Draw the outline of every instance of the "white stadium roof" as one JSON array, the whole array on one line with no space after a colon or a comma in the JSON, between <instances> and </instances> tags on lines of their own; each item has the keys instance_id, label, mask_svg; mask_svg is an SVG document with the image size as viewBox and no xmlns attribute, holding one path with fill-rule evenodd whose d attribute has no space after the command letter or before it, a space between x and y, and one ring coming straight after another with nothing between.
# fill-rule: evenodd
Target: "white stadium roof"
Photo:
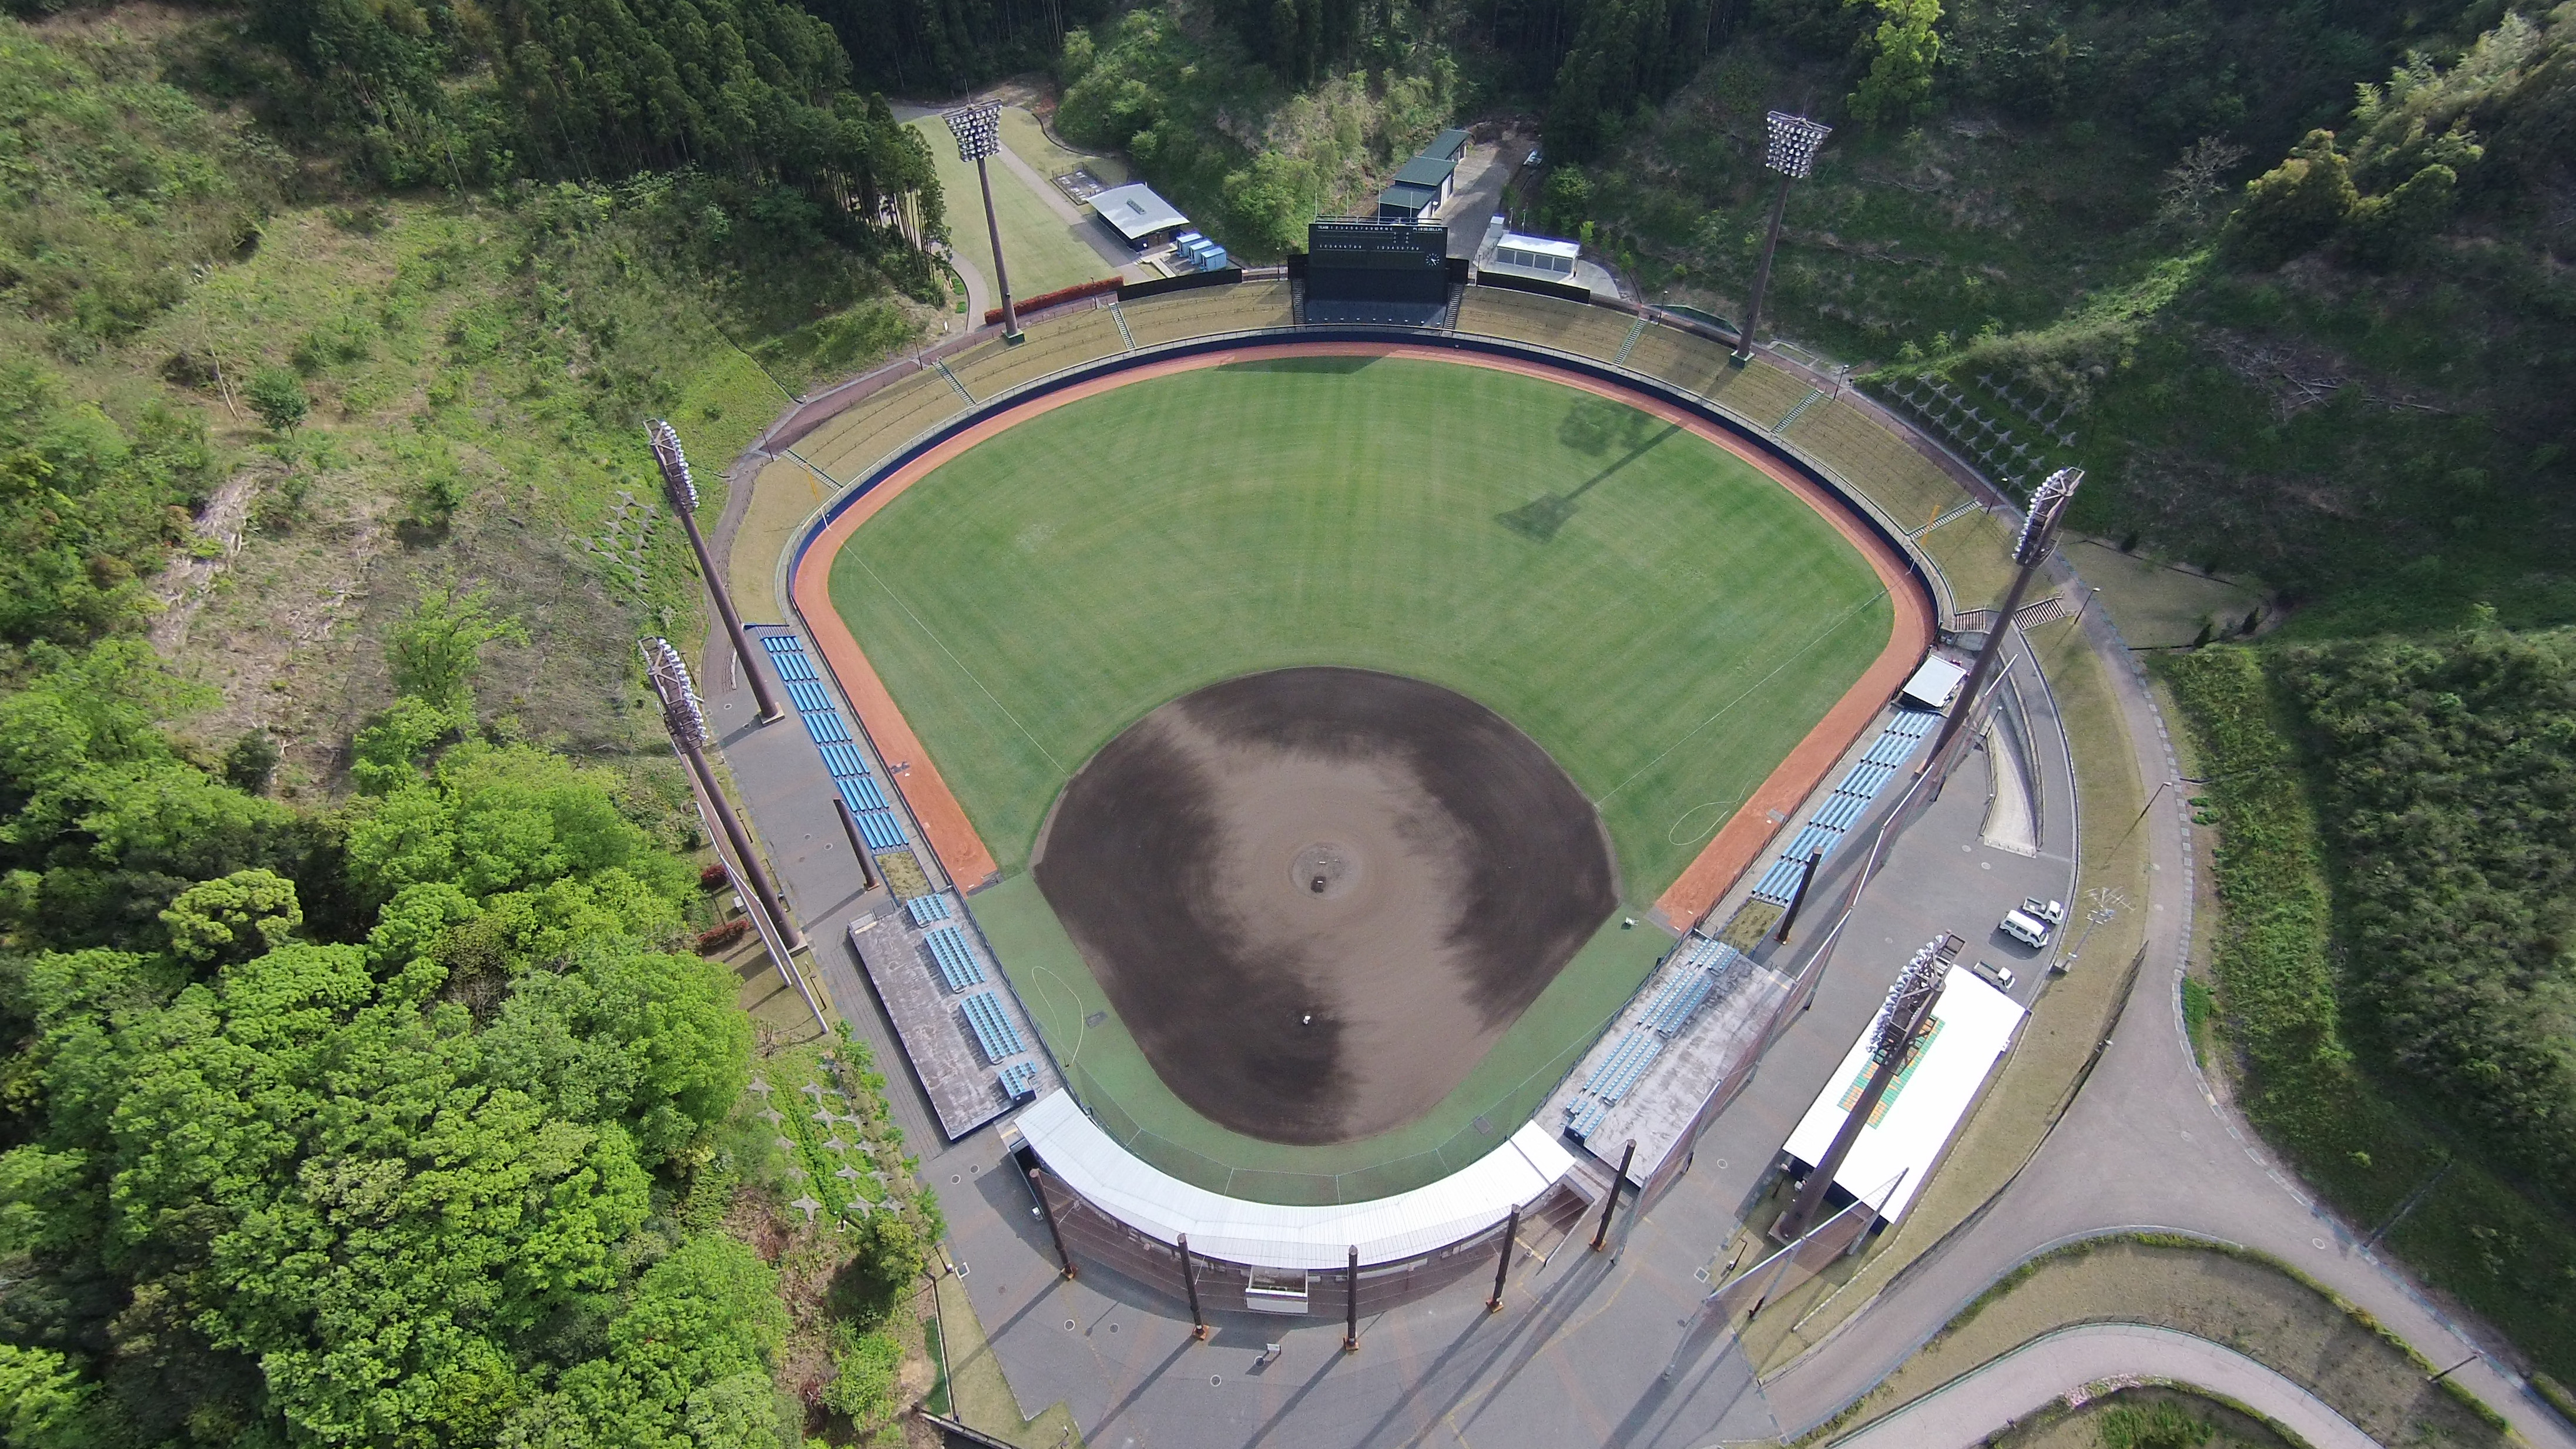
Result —
<instances>
[{"instance_id":1,"label":"white stadium roof","mask_svg":"<svg viewBox=\"0 0 2576 1449\"><path fill-rule=\"evenodd\" d=\"M1090 199L1095 210L1105 221L1132 242L1157 231L1188 225L1188 218L1144 183L1132 183L1101 191Z\"/></svg>"},{"instance_id":2,"label":"white stadium roof","mask_svg":"<svg viewBox=\"0 0 2576 1449\"><path fill-rule=\"evenodd\" d=\"M1874 1124L1865 1128L1835 1176L1836 1184L1856 1197L1875 1194L1901 1173L1903 1178L1878 1214L1890 1223L1897 1220L1918 1191L2025 1014L2023 1008L1964 968L1952 966L1932 1016L1938 1030L1913 1067L1890 1089ZM1868 1030L1863 1031L1785 1144L1786 1152L1811 1167L1827 1150L1845 1118L1843 1103L1869 1074Z\"/></svg>"},{"instance_id":3,"label":"white stadium roof","mask_svg":"<svg viewBox=\"0 0 2576 1449\"><path fill-rule=\"evenodd\" d=\"M1948 708L1967 673L1967 668L1937 654L1928 656L1902 689L1904 697L1926 708L1940 710Z\"/></svg>"},{"instance_id":4,"label":"white stadium roof","mask_svg":"<svg viewBox=\"0 0 2576 1449\"><path fill-rule=\"evenodd\" d=\"M1023 1110L1013 1123L1045 1167L1073 1192L1123 1223L1168 1245L1187 1233L1194 1253L1264 1267L1311 1270L1343 1268L1354 1245L1364 1265L1404 1260L1480 1233L1502 1222L1513 1208L1534 1202L1574 1167L1572 1155L1536 1122L1525 1124L1501 1147L1440 1181L1384 1199L1332 1206L1294 1206L1253 1202L1219 1195L1167 1175L1127 1152L1086 1116L1068 1093L1059 1089Z\"/></svg>"}]
</instances>

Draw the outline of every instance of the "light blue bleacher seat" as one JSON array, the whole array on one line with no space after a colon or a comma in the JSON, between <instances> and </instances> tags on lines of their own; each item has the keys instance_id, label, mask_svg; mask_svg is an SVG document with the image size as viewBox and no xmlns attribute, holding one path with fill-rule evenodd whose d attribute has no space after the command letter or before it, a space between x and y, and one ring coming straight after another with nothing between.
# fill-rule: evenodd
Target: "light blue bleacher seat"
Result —
<instances>
[{"instance_id":1,"label":"light blue bleacher seat","mask_svg":"<svg viewBox=\"0 0 2576 1449\"><path fill-rule=\"evenodd\" d=\"M1857 764L1837 789L1837 793L1857 796L1866 799L1874 796L1896 773L1893 767L1868 764Z\"/></svg>"},{"instance_id":2,"label":"light blue bleacher seat","mask_svg":"<svg viewBox=\"0 0 2576 1449\"><path fill-rule=\"evenodd\" d=\"M872 778L862 777L836 779L835 786L853 812L883 811L889 804Z\"/></svg>"},{"instance_id":3,"label":"light blue bleacher seat","mask_svg":"<svg viewBox=\"0 0 2576 1449\"><path fill-rule=\"evenodd\" d=\"M1888 727L1888 732L1919 740L1930 735L1944 716L1936 712L1904 710L1898 712Z\"/></svg>"},{"instance_id":4,"label":"light blue bleacher seat","mask_svg":"<svg viewBox=\"0 0 2576 1449\"><path fill-rule=\"evenodd\" d=\"M1774 862L1750 893L1758 898L1785 906L1793 893L1803 869L1803 862L1782 858Z\"/></svg>"},{"instance_id":5,"label":"light blue bleacher seat","mask_svg":"<svg viewBox=\"0 0 2576 1449\"><path fill-rule=\"evenodd\" d=\"M931 894L912 898L904 903L916 926L926 926L933 922L951 918L943 896Z\"/></svg>"},{"instance_id":6,"label":"light blue bleacher seat","mask_svg":"<svg viewBox=\"0 0 2576 1449\"><path fill-rule=\"evenodd\" d=\"M818 745L851 743L852 736L836 712L822 711L818 712L800 712L799 717L809 735Z\"/></svg>"},{"instance_id":7,"label":"light blue bleacher seat","mask_svg":"<svg viewBox=\"0 0 2576 1449\"><path fill-rule=\"evenodd\" d=\"M819 746L828 773L836 779L867 777L870 772L862 755L853 744L834 744Z\"/></svg>"},{"instance_id":8,"label":"light blue bleacher seat","mask_svg":"<svg viewBox=\"0 0 2576 1449\"><path fill-rule=\"evenodd\" d=\"M1579 1139L1587 1140L1598 1127L1610 1108L1610 1104L1593 1097L1583 1097L1568 1105L1568 1131Z\"/></svg>"},{"instance_id":9,"label":"light blue bleacher seat","mask_svg":"<svg viewBox=\"0 0 2576 1449\"><path fill-rule=\"evenodd\" d=\"M1920 744L1919 739L1890 731L1882 735L1862 759L1867 763L1892 766L1899 765L1906 761Z\"/></svg>"},{"instance_id":10,"label":"light blue bleacher seat","mask_svg":"<svg viewBox=\"0 0 2576 1449\"><path fill-rule=\"evenodd\" d=\"M1868 802L1852 796L1837 794L1828 797L1827 801L1812 818L1813 824L1841 831L1848 831L1865 810Z\"/></svg>"},{"instance_id":11,"label":"light blue bleacher seat","mask_svg":"<svg viewBox=\"0 0 2576 1449\"><path fill-rule=\"evenodd\" d=\"M1829 854L1839 842L1840 832L1820 824L1812 823L1796 836L1784 854L1802 862L1814 851L1822 849Z\"/></svg>"},{"instance_id":12,"label":"light blue bleacher seat","mask_svg":"<svg viewBox=\"0 0 2576 1449\"><path fill-rule=\"evenodd\" d=\"M900 823L890 810L855 811L855 819L863 838L871 850L881 851L897 848L907 843L907 838Z\"/></svg>"},{"instance_id":13,"label":"light blue bleacher seat","mask_svg":"<svg viewBox=\"0 0 2576 1449\"><path fill-rule=\"evenodd\" d=\"M1007 1094L1014 1100L1034 1094L1039 1065L1033 1061L1024 1061L1002 1068L999 1074L1000 1081Z\"/></svg>"},{"instance_id":14,"label":"light blue bleacher seat","mask_svg":"<svg viewBox=\"0 0 2576 1449\"><path fill-rule=\"evenodd\" d=\"M1660 1034L1668 1038L1676 1035L1685 1028L1708 998L1715 983L1715 974L1705 969L1695 969L1676 979L1666 994L1671 999L1659 1001L1657 1010L1650 1012L1646 1024Z\"/></svg>"},{"instance_id":15,"label":"light blue bleacher seat","mask_svg":"<svg viewBox=\"0 0 2576 1449\"><path fill-rule=\"evenodd\" d=\"M989 990L969 994L961 999L961 1008L989 1063L998 1065L1008 1058L1022 1053L1026 1049L1001 1007L998 996Z\"/></svg>"},{"instance_id":16,"label":"light blue bleacher seat","mask_svg":"<svg viewBox=\"0 0 2576 1449\"><path fill-rule=\"evenodd\" d=\"M930 949L943 977L952 991L963 991L986 980L984 974L962 932L953 925L934 926L925 933L925 942Z\"/></svg>"},{"instance_id":17,"label":"light blue bleacher seat","mask_svg":"<svg viewBox=\"0 0 2576 1449\"><path fill-rule=\"evenodd\" d=\"M786 681L786 689L795 707L802 712L816 712L832 710L834 706L828 694L818 682L791 679Z\"/></svg>"},{"instance_id":18,"label":"light blue bleacher seat","mask_svg":"<svg viewBox=\"0 0 2576 1449\"><path fill-rule=\"evenodd\" d=\"M1663 1037L1651 1032L1636 1032L1623 1065L1594 1093L1615 1106L1631 1090L1660 1055L1665 1045Z\"/></svg>"}]
</instances>

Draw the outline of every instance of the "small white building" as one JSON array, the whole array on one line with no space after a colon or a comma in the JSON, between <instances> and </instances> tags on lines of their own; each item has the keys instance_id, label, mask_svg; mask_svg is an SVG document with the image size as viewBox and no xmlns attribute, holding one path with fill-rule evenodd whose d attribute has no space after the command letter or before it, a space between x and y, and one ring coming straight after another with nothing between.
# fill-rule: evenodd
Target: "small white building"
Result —
<instances>
[{"instance_id":1,"label":"small white building","mask_svg":"<svg viewBox=\"0 0 2576 1449\"><path fill-rule=\"evenodd\" d=\"M1966 667L1937 654L1928 656L1902 689L1903 699L1922 708L1938 711L1947 709L1955 697L1968 672Z\"/></svg>"},{"instance_id":2,"label":"small white building","mask_svg":"<svg viewBox=\"0 0 2576 1449\"><path fill-rule=\"evenodd\" d=\"M1544 280L1574 283L1580 244L1573 240L1528 235L1505 231L1496 242L1491 262L1480 263L1480 270L1497 270Z\"/></svg>"}]
</instances>

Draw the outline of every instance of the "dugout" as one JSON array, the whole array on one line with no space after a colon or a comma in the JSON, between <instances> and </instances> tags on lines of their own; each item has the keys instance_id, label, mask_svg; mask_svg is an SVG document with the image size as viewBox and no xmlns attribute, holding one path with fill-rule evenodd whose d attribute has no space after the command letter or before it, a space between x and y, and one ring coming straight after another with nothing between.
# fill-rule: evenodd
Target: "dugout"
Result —
<instances>
[{"instance_id":1,"label":"dugout","mask_svg":"<svg viewBox=\"0 0 2576 1449\"><path fill-rule=\"evenodd\" d=\"M1437 326L1449 303L1448 229L1439 224L1361 220L1319 220L1310 224L1305 273L1305 321L1312 323Z\"/></svg>"}]
</instances>

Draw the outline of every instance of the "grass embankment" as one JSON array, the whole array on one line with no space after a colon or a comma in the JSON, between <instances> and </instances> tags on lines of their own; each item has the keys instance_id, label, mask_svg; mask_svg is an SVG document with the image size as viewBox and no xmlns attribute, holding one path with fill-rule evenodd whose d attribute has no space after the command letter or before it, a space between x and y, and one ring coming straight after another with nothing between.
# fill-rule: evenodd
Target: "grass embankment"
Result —
<instances>
[{"instance_id":1,"label":"grass embankment","mask_svg":"<svg viewBox=\"0 0 2576 1449\"><path fill-rule=\"evenodd\" d=\"M1069 220L999 155L986 164L1014 296L1028 297L1113 275L1116 270L1087 242L1084 232L1097 228L1097 222ZM991 257L978 175L974 164L961 160L947 127L935 117L910 123L933 152L958 251L990 281ZM1022 136L1039 135L1033 121L1005 128L1003 140L1017 154ZM1056 159L1044 152L1020 157L1044 175ZM986 305L999 307L997 294ZM1005 114L1026 116L1012 107Z\"/></svg>"},{"instance_id":2,"label":"grass embankment","mask_svg":"<svg viewBox=\"0 0 2576 1449\"><path fill-rule=\"evenodd\" d=\"M2292 723L2253 650L2216 648L2168 658L2162 668L2205 755L2207 809L2217 828L2216 885L2225 907L2214 962L2227 1042L2239 1052L2247 1116L2351 1222L2372 1233L2430 1281L2497 1325L2539 1366L2562 1383L2576 1378L2576 1325L2555 1304L2559 1285L2576 1273L2576 1227L2484 1166L2460 1134L2444 1129L2358 1063L2338 1024L2331 893L2316 818L2295 751Z\"/></svg>"},{"instance_id":3,"label":"grass embankment","mask_svg":"<svg viewBox=\"0 0 2576 1449\"><path fill-rule=\"evenodd\" d=\"M2074 1087L2121 1009L2145 935L2146 851L2143 833L2129 830L2145 801L2113 683L2072 619L2034 628L2028 637L2054 694L2074 755L2081 836L2076 911L2112 913L2081 938L2082 956L2043 989L2004 1064L1903 1223L1865 1258L1835 1268L1766 1311L1743 1334L1747 1350L1765 1370L1778 1367L1823 1339L1901 1271L1988 1201L2030 1157L2072 1098Z\"/></svg>"},{"instance_id":4,"label":"grass embankment","mask_svg":"<svg viewBox=\"0 0 2576 1449\"><path fill-rule=\"evenodd\" d=\"M832 574L833 597L1007 873L1021 869L1062 782L1107 740L1157 705L1218 679L1286 665L1333 664L1393 670L1462 691L1525 729L1602 809L1630 899L1651 901L1697 852L1690 812L1743 800L1885 646L1893 610L1872 570L1824 518L1728 453L1628 408L1543 380L1441 362L1336 360L1199 371L1130 385L1038 416L946 465L883 510L843 548Z\"/></svg>"},{"instance_id":5,"label":"grass embankment","mask_svg":"<svg viewBox=\"0 0 2576 1449\"><path fill-rule=\"evenodd\" d=\"M2227 1346L2299 1383L2378 1443L2438 1446L2501 1446L2514 1441L2501 1422L2467 1395L2427 1382L2434 1368L2379 1327L2365 1312L2259 1253L2222 1250L2186 1239L2102 1238L2070 1245L2023 1265L1978 1298L1834 1427L1837 1434L1882 1417L2048 1331L2083 1323L2136 1323L2173 1329Z\"/></svg>"}]
</instances>

